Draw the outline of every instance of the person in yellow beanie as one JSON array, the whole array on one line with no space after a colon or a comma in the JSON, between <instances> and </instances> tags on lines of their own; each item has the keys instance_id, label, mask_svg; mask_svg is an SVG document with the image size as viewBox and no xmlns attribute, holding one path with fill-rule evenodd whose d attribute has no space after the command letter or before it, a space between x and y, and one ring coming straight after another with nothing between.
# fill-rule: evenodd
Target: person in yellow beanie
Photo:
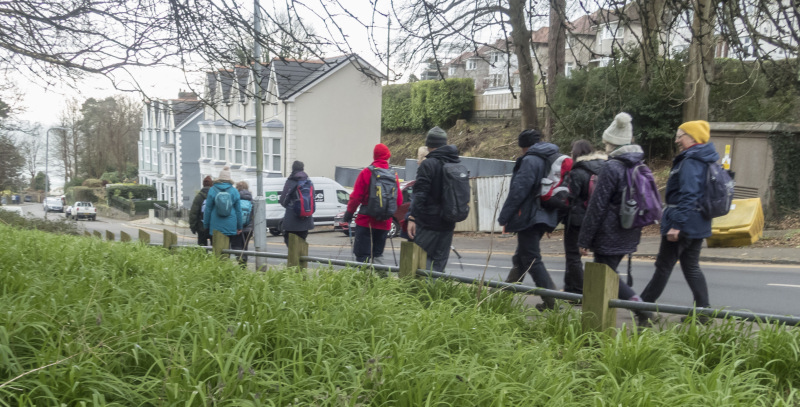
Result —
<instances>
[{"instance_id":1,"label":"person in yellow beanie","mask_svg":"<svg viewBox=\"0 0 800 407\"><path fill-rule=\"evenodd\" d=\"M703 240L711 235L711 219L704 217L698 209L705 190L706 175L710 165L720 158L710 138L709 122L699 120L686 122L680 125L676 133L675 142L680 151L673 160L672 169L666 186L666 204L662 215L661 230L662 238L655 265L656 269L652 278L641 294L643 301L654 302L659 298L666 286L672 271L678 260L686 280L692 292L696 308L709 307L709 296L707 284L703 273L699 265L699 259ZM708 318L701 315L698 319L704 321Z\"/></svg>"},{"instance_id":2,"label":"person in yellow beanie","mask_svg":"<svg viewBox=\"0 0 800 407\"><path fill-rule=\"evenodd\" d=\"M696 143L700 144L704 144L709 142L710 136L710 127L708 122L703 120L699 120L693 121L686 122L679 126L679 130L683 131L686 134L693 139Z\"/></svg>"}]
</instances>

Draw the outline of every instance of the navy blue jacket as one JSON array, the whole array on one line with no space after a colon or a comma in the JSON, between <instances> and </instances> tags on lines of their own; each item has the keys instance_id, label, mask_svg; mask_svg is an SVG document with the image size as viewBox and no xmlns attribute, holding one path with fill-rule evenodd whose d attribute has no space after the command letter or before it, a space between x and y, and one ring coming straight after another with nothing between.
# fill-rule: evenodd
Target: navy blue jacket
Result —
<instances>
[{"instance_id":1,"label":"navy blue jacket","mask_svg":"<svg viewBox=\"0 0 800 407\"><path fill-rule=\"evenodd\" d=\"M505 232L515 232L525 230L537 225L544 225L550 232L555 228L558 222L558 213L554 210L549 211L541 208L539 198L541 187L541 179L547 176L549 170L546 160L539 155L548 156L560 153L557 145L551 143L539 142L530 147L525 155L517 159L512 175L508 195L498 217L498 223L505 228Z\"/></svg>"},{"instance_id":2,"label":"navy blue jacket","mask_svg":"<svg viewBox=\"0 0 800 407\"><path fill-rule=\"evenodd\" d=\"M641 147L637 145L628 145L619 148L611 153L608 160L603 166L597 178L594 192L590 199L582 225L577 246L590 249L594 252L603 255L621 255L636 252L641 236L641 228L622 229L620 219L620 209L624 187L627 185L626 170L645 158Z\"/></svg>"},{"instance_id":3,"label":"navy blue jacket","mask_svg":"<svg viewBox=\"0 0 800 407\"><path fill-rule=\"evenodd\" d=\"M705 191L706 174L709 164L717 161L719 156L713 143L697 144L680 153L673 159L673 163L666 189L666 202L667 206L662 216L661 233L665 236L671 227L681 231L680 236L692 239L699 239L711 236L711 220L703 217L699 210L699 202Z\"/></svg>"}]
</instances>

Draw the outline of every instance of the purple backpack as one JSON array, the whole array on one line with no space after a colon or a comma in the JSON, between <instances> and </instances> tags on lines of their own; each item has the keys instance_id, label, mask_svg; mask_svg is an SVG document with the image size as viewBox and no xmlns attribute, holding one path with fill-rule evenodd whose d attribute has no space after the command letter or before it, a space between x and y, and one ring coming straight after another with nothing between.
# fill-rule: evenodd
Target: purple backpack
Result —
<instances>
[{"instance_id":1,"label":"purple backpack","mask_svg":"<svg viewBox=\"0 0 800 407\"><path fill-rule=\"evenodd\" d=\"M642 161L632 167L626 168L625 172L626 180L626 184L623 191L622 200L620 208L620 221L622 229L628 229L639 228L656 223L660 220L662 213L662 207L659 193L651 171Z\"/></svg>"}]
</instances>

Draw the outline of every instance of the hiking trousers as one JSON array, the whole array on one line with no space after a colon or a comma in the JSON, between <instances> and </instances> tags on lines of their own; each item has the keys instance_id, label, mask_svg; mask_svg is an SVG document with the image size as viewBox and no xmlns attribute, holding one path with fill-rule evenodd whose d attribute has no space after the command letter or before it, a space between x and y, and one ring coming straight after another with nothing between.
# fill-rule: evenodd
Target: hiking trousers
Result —
<instances>
[{"instance_id":1,"label":"hiking trousers","mask_svg":"<svg viewBox=\"0 0 800 407\"><path fill-rule=\"evenodd\" d=\"M617 269L621 261L626 255L604 255L596 253L594 255L594 262L604 264L611 268L615 273L619 274ZM618 298L624 300L628 300L636 295L635 291L623 281L621 276L618 276L619 283L618 294Z\"/></svg>"},{"instance_id":2,"label":"hiking trousers","mask_svg":"<svg viewBox=\"0 0 800 407\"><path fill-rule=\"evenodd\" d=\"M426 270L431 270L439 272L443 272L447 264L452 244L453 235L453 231L438 231L427 229L418 225L414 242L418 245L425 251L427 256L426 265Z\"/></svg>"},{"instance_id":3,"label":"hiking trousers","mask_svg":"<svg viewBox=\"0 0 800 407\"><path fill-rule=\"evenodd\" d=\"M693 295L695 306L705 308L710 306L708 287L703 273L699 265L699 260L703 239L691 239L679 236L678 242L671 242L663 235L655 264L655 273L641 295L642 299L647 302L654 302L659 298L666 286L677 261L680 260L680 266Z\"/></svg>"},{"instance_id":4,"label":"hiking trousers","mask_svg":"<svg viewBox=\"0 0 800 407\"><path fill-rule=\"evenodd\" d=\"M544 225L534 225L532 228L517 232L518 243L515 254L512 258L513 265L506 282L522 282L524 278L525 272L529 273L533 279L536 286L538 287L555 290L556 287L543 262L540 249L540 241L546 231ZM543 302L551 309L555 301L550 297L542 297Z\"/></svg>"},{"instance_id":5,"label":"hiking trousers","mask_svg":"<svg viewBox=\"0 0 800 407\"><path fill-rule=\"evenodd\" d=\"M578 244L578 239L580 232L580 226L566 226L564 230L564 246L566 261L566 266L564 278L564 291L572 293L582 294L584 274L582 259Z\"/></svg>"},{"instance_id":6,"label":"hiking trousers","mask_svg":"<svg viewBox=\"0 0 800 407\"><path fill-rule=\"evenodd\" d=\"M354 232L353 251L356 261L361 262L375 261L375 259L382 258L387 237L389 231L360 226L356 226Z\"/></svg>"}]
</instances>

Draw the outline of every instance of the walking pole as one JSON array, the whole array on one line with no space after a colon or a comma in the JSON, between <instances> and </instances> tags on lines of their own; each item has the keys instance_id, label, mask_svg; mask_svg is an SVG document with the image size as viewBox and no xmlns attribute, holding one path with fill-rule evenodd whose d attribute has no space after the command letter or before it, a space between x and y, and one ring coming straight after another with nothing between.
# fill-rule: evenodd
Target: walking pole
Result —
<instances>
[{"instance_id":1,"label":"walking pole","mask_svg":"<svg viewBox=\"0 0 800 407\"><path fill-rule=\"evenodd\" d=\"M389 237L392 248L393 255L395 266L397 266L398 265L395 250L395 248L393 244L393 234L391 234L391 229L390 231L390 237Z\"/></svg>"},{"instance_id":2,"label":"walking pole","mask_svg":"<svg viewBox=\"0 0 800 407\"><path fill-rule=\"evenodd\" d=\"M461 262L462 257L457 251L454 246L451 245L451 249L456 255L459 261L459 263L462 273L464 270L462 260Z\"/></svg>"}]
</instances>

